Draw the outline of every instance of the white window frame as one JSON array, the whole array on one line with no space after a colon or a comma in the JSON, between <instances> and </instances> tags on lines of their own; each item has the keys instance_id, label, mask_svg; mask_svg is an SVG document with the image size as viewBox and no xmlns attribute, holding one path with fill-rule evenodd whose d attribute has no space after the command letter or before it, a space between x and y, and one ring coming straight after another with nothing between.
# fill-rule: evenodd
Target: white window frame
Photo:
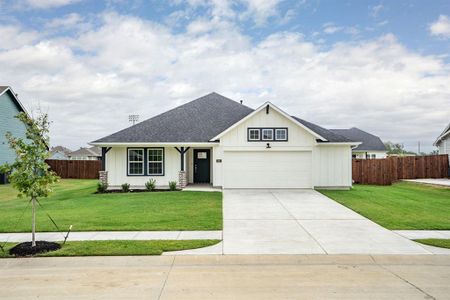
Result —
<instances>
[{"instance_id":1,"label":"white window frame","mask_svg":"<svg viewBox=\"0 0 450 300\"><path fill-rule=\"evenodd\" d=\"M261 137L261 133L260 129L256 128L249 128L248 133L248 140L251 141L260 141ZM258 138L254 139L251 138L251 133L252 131L256 131L258 134Z\"/></svg>"},{"instance_id":2,"label":"white window frame","mask_svg":"<svg viewBox=\"0 0 450 300\"><path fill-rule=\"evenodd\" d=\"M262 128L261 131L261 140L266 141L273 141L274 139L274 130L271 128ZM271 138L269 139L265 139L264 136L264 132L266 131L270 131L271 133Z\"/></svg>"},{"instance_id":3,"label":"white window frame","mask_svg":"<svg viewBox=\"0 0 450 300\"><path fill-rule=\"evenodd\" d=\"M285 128L276 128L275 130L274 139L277 141L287 141L288 139L287 133L287 129ZM277 136L277 132L279 131L284 131L285 133L285 138L283 139L278 139Z\"/></svg>"},{"instance_id":4,"label":"white window frame","mask_svg":"<svg viewBox=\"0 0 450 300\"><path fill-rule=\"evenodd\" d=\"M164 174L164 159L165 161L164 152L164 148L148 148L147 151L147 175L150 176L163 176ZM156 150L161 151L161 156L162 160L160 161L150 161L150 157L149 152L152 150ZM161 163L161 173L150 173L150 163Z\"/></svg>"},{"instance_id":5,"label":"white window frame","mask_svg":"<svg viewBox=\"0 0 450 300\"><path fill-rule=\"evenodd\" d=\"M127 153L127 175L130 176L137 176L144 175L145 163L145 159L144 154L145 156L145 152L144 148L128 148ZM134 151L136 150L141 150L142 152L142 161L131 161L130 158L130 151ZM141 163L142 165L142 173L135 173L131 174L130 169L130 164L132 163Z\"/></svg>"}]
</instances>

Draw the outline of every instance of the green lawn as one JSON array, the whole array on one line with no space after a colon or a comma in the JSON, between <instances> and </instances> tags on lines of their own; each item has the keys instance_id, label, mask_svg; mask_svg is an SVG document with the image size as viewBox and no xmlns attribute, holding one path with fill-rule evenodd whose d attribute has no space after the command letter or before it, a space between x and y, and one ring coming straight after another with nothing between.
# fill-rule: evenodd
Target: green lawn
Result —
<instances>
[{"instance_id":1,"label":"green lawn","mask_svg":"<svg viewBox=\"0 0 450 300\"><path fill-rule=\"evenodd\" d=\"M160 255L166 251L173 251L200 248L213 245L221 241L219 240L164 240L146 241L124 240L117 240L113 241L78 241L68 242L59 250L37 255L35 256L110 256L143 255ZM5 252L0 251L0 258L15 257L10 255L9 254L9 250L17 243L7 243L5 246Z\"/></svg>"},{"instance_id":2,"label":"green lawn","mask_svg":"<svg viewBox=\"0 0 450 300\"><path fill-rule=\"evenodd\" d=\"M432 246L444 248L449 248L450 250L450 239L418 239L414 241Z\"/></svg>"},{"instance_id":3,"label":"green lawn","mask_svg":"<svg viewBox=\"0 0 450 300\"><path fill-rule=\"evenodd\" d=\"M386 228L393 230L430 230L434 229L439 230L450 230L450 189L406 182L400 182L389 186L359 185L354 185L353 190L320 190L320 192L379 224Z\"/></svg>"},{"instance_id":4,"label":"green lawn","mask_svg":"<svg viewBox=\"0 0 450 300\"><path fill-rule=\"evenodd\" d=\"M97 180L73 180L63 180L55 186L54 193L48 198L41 199L41 204L62 230L67 230L69 226L73 225L73 231L97 231L119 230L123 231L144 230L222 230L222 194L218 192L182 192L178 191L170 192L122 193L95 194ZM0 185L0 232L29 232L31 228L31 207L26 208L28 200L15 198L17 193L10 185ZM37 231L57 231L42 209L37 208ZM18 221L24 210L26 214Z\"/></svg>"}]
</instances>

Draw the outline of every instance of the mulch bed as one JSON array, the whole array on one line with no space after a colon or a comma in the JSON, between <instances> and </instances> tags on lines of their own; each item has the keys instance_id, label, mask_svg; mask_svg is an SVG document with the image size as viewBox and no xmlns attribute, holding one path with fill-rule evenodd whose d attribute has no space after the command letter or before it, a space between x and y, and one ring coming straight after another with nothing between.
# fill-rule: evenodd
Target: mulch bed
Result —
<instances>
[{"instance_id":1,"label":"mulch bed","mask_svg":"<svg viewBox=\"0 0 450 300\"><path fill-rule=\"evenodd\" d=\"M57 250L61 248L61 245L57 243L53 242L41 241L36 241L36 246L34 247L30 246L33 244L30 242L25 242L18 244L12 248L9 251L11 255L20 256L30 256L51 251L53 251Z\"/></svg>"},{"instance_id":2,"label":"mulch bed","mask_svg":"<svg viewBox=\"0 0 450 300\"><path fill-rule=\"evenodd\" d=\"M115 193L141 193L145 192L149 193L156 192L170 192L173 190L167 189L156 189L152 191L147 190L143 189L135 189L131 190L131 189L127 192L125 192L121 189L110 189L104 192L95 192L95 194ZM181 189L177 189L174 191L181 191Z\"/></svg>"}]
</instances>

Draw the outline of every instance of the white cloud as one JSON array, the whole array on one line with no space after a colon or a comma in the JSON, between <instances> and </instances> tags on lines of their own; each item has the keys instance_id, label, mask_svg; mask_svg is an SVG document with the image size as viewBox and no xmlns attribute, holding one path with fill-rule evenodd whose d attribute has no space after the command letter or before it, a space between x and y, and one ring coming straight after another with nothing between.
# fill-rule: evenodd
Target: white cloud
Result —
<instances>
[{"instance_id":1,"label":"white cloud","mask_svg":"<svg viewBox=\"0 0 450 300\"><path fill-rule=\"evenodd\" d=\"M5 26L0 26L0 36L2 40L0 44L0 50L5 49L11 49L19 47L23 45L29 44L33 42L38 39L38 33L34 31L27 31L23 30L20 26L16 25L7 25Z\"/></svg>"},{"instance_id":2,"label":"white cloud","mask_svg":"<svg viewBox=\"0 0 450 300\"><path fill-rule=\"evenodd\" d=\"M370 9L370 15L375 18L378 17L379 13L386 8L381 4L377 4L379 5L371 6Z\"/></svg>"},{"instance_id":3,"label":"white cloud","mask_svg":"<svg viewBox=\"0 0 450 300\"><path fill-rule=\"evenodd\" d=\"M10 46L0 51L0 83L12 85L28 109L40 103L44 111L48 109L52 121L52 143L64 144L73 148L128 126L127 114L136 113L144 119L212 91L218 92L235 99L243 99L247 105L255 107L268 100L292 114L327 127L347 127L356 126L380 136L384 139L409 143L421 140L423 144L431 144L440 129L435 125L448 123L450 111L440 108L449 106L450 92L450 66L438 57L421 55L407 49L391 34L372 40L338 43L325 49L318 43L305 41L301 33L283 32L271 35L256 44L230 23L220 23L211 30L193 30L183 34L175 34L168 27L134 17L106 13L102 18L100 27L83 32L72 38L50 38L38 40L18 38L29 34L23 30L11 35Z\"/></svg>"},{"instance_id":4,"label":"white cloud","mask_svg":"<svg viewBox=\"0 0 450 300\"><path fill-rule=\"evenodd\" d=\"M69 28L73 28L80 24L84 21L83 17L76 13L70 13L60 18L56 18L49 21L44 25L48 28L54 29Z\"/></svg>"},{"instance_id":5,"label":"white cloud","mask_svg":"<svg viewBox=\"0 0 450 300\"><path fill-rule=\"evenodd\" d=\"M252 17L256 25L260 26L261 25L265 24L268 18L273 16L277 16L279 12L278 11L278 6L282 0L242 0L246 6L248 10L241 16L246 17Z\"/></svg>"},{"instance_id":6,"label":"white cloud","mask_svg":"<svg viewBox=\"0 0 450 300\"><path fill-rule=\"evenodd\" d=\"M327 34L333 34L337 32L342 31L344 28L345 27L337 26L333 23L329 22L331 23L325 23L323 26L323 32Z\"/></svg>"},{"instance_id":7,"label":"white cloud","mask_svg":"<svg viewBox=\"0 0 450 300\"><path fill-rule=\"evenodd\" d=\"M429 30L431 35L436 36L443 38L450 38L450 20L448 16L444 15L440 15L438 19L429 26Z\"/></svg>"},{"instance_id":8,"label":"white cloud","mask_svg":"<svg viewBox=\"0 0 450 300\"><path fill-rule=\"evenodd\" d=\"M180 0L176 0L172 2L176 5L186 3L193 8L202 7L209 7L209 15L211 19L215 21L232 20L238 19L243 20L251 19L258 27L266 24L268 18L275 16L279 18L279 22L286 22L293 16L293 11L287 11L285 15L281 16L277 6L284 0L188 0L184 2ZM236 7L240 5L244 7L243 11L238 12Z\"/></svg>"},{"instance_id":9,"label":"white cloud","mask_svg":"<svg viewBox=\"0 0 450 300\"><path fill-rule=\"evenodd\" d=\"M22 4L29 6L33 8L44 9L60 7L65 6L76 3L81 1L83 0L24 0Z\"/></svg>"}]
</instances>

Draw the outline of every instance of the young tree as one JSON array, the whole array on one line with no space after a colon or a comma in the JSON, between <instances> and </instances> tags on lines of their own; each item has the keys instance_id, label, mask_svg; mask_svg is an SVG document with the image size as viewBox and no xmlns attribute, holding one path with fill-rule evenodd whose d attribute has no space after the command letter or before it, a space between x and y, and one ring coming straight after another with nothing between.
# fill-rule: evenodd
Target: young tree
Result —
<instances>
[{"instance_id":1,"label":"young tree","mask_svg":"<svg viewBox=\"0 0 450 300\"><path fill-rule=\"evenodd\" d=\"M53 171L49 170L49 166L45 162L49 155L48 149L49 141L48 132L49 134L49 123L47 114L42 114L32 120L26 113L22 112L16 116L25 125L26 131L25 138L14 137L9 131L6 135L8 141L11 149L15 150L16 158L14 163L0 166L1 172L10 173L8 177L13 187L18 190L18 197L26 197L32 201L32 247L36 246L35 234L36 228L36 199L42 197L47 197L51 191L51 184L57 182L59 178Z\"/></svg>"}]
</instances>

